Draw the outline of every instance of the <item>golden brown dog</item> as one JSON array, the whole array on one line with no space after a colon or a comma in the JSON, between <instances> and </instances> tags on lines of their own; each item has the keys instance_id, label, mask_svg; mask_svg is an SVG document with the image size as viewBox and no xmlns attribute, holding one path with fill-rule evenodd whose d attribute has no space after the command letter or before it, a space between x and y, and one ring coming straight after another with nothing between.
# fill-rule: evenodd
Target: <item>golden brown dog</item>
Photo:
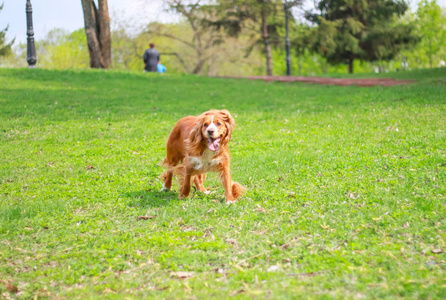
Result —
<instances>
[{"instance_id":1,"label":"golden brown dog","mask_svg":"<svg viewBox=\"0 0 446 300\"><path fill-rule=\"evenodd\" d=\"M197 117L193 116L184 117L177 122L170 134L167 144L167 157L163 160L163 164L168 168L161 176L164 182L162 190L171 190L173 174L181 177L181 188L179 198L189 197L192 179L198 190L205 193L210 193L203 186L206 177L206 173L212 171L219 172L225 191L226 202L231 203L244 194L245 188L238 183L232 181L230 171L230 155L228 146L235 124L235 122L228 110L210 110Z\"/></svg>"}]
</instances>

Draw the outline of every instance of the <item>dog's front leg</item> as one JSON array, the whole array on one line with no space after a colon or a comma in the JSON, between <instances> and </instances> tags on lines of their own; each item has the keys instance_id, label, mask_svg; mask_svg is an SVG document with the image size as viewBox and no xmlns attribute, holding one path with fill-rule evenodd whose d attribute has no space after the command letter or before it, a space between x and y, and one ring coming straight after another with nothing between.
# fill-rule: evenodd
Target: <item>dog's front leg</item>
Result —
<instances>
[{"instance_id":1,"label":"dog's front leg","mask_svg":"<svg viewBox=\"0 0 446 300\"><path fill-rule=\"evenodd\" d=\"M220 171L220 175L223 185L225 192L226 203L229 204L235 202L235 199L232 192L232 181L229 166L223 166Z\"/></svg>"},{"instance_id":2,"label":"dog's front leg","mask_svg":"<svg viewBox=\"0 0 446 300\"><path fill-rule=\"evenodd\" d=\"M195 185L199 191L200 191L206 194L210 194L210 191L205 188L203 184L206 179L206 173L202 174L195 175L193 180L194 180Z\"/></svg>"}]
</instances>

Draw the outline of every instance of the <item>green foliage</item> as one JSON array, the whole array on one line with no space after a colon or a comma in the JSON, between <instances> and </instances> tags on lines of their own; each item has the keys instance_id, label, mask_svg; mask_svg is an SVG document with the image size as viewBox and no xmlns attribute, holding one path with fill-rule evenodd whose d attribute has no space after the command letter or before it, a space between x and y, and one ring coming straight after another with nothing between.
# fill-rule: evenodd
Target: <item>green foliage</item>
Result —
<instances>
[{"instance_id":1,"label":"green foliage","mask_svg":"<svg viewBox=\"0 0 446 300\"><path fill-rule=\"evenodd\" d=\"M438 5L436 0L422 0L418 5L417 15L418 19L417 22L419 33L422 38L420 44L420 48L425 52L429 59L430 68L432 68L434 56L439 53L440 50L445 47L446 41L446 16L439 5Z\"/></svg>"},{"instance_id":2,"label":"green foliage","mask_svg":"<svg viewBox=\"0 0 446 300\"><path fill-rule=\"evenodd\" d=\"M293 76L303 75L304 76L313 76L325 74L344 74L349 73L344 64L329 64L326 58L316 53L312 53L308 50L299 53L295 48L291 50L291 70ZM286 54L283 49L275 49L273 52L274 69L275 75L282 76L286 75L286 63L285 65ZM370 64L365 62L355 61L354 64L354 68L357 73L365 73L373 71L374 67ZM300 56L300 64L301 72L299 75L299 54Z\"/></svg>"},{"instance_id":3,"label":"green foliage","mask_svg":"<svg viewBox=\"0 0 446 300\"><path fill-rule=\"evenodd\" d=\"M389 77L418 79L417 83L404 86L367 88L275 83L181 75L89 70L50 71L0 69L0 294L2 298L99 299L183 299L187 298L208 299L277 299L336 298L395 299L400 298L445 299L446 185L445 118L446 68L384 74ZM208 195L193 193L188 200L178 200L178 186L170 193L160 193L160 161L165 157L165 141L172 127L180 117L198 114L211 108L226 108L235 115L237 125L230 146L232 156L231 167L233 178L248 188L247 195L236 204L228 206L223 202L223 190L217 176L210 176L205 185L215 193ZM19 287L19 295L9 294L5 282ZM138 220L137 216L148 216L148 220Z\"/></svg>"},{"instance_id":4,"label":"green foliage","mask_svg":"<svg viewBox=\"0 0 446 300\"><path fill-rule=\"evenodd\" d=\"M137 70L141 71L144 69L143 56L144 51L148 48L149 41L145 35L136 36L131 33L132 27L128 24L115 21L115 29L111 31L112 49L112 61L111 68L121 70ZM171 66L168 72L172 71ZM163 58L163 62L165 65L164 56ZM157 41L154 42L158 45Z\"/></svg>"},{"instance_id":5,"label":"green foliage","mask_svg":"<svg viewBox=\"0 0 446 300\"><path fill-rule=\"evenodd\" d=\"M290 26L291 53L292 61L291 59L292 67L291 65L292 75L300 75L313 76L323 74L334 74L347 73L347 71L344 64L329 64L326 58L316 52L311 52L311 47L313 31L308 25L297 23L297 25L293 19ZM276 75L286 75L286 68L285 59L286 55L284 47L278 47L276 46L273 52L273 58ZM374 70L374 67L370 63L355 61L354 64L354 69L358 72L362 72L366 73ZM282 36L285 36L285 31L281 29L278 33Z\"/></svg>"},{"instance_id":6,"label":"green foliage","mask_svg":"<svg viewBox=\"0 0 446 300\"><path fill-rule=\"evenodd\" d=\"M0 57L5 56L11 53L11 47L14 42L14 40L8 43L6 41L6 33L8 29L8 27L0 31ZM0 5L0 12L1 12L4 6L4 4Z\"/></svg>"},{"instance_id":7,"label":"green foliage","mask_svg":"<svg viewBox=\"0 0 446 300\"><path fill-rule=\"evenodd\" d=\"M274 38L274 34L277 30L277 26L283 27L283 15L279 13L283 12L283 2L279 0L218 0L216 5L210 6L214 8L214 11L218 11L218 16L213 20L208 20L208 25L224 29L232 36L237 36L247 28L253 32L257 33L261 37L263 34L261 24L262 26L262 14L265 14L268 18L269 32Z\"/></svg>"},{"instance_id":8,"label":"green foliage","mask_svg":"<svg viewBox=\"0 0 446 300\"><path fill-rule=\"evenodd\" d=\"M48 33L47 39L37 42L38 54L44 54L39 56L39 66L50 69L83 69L89 67L89 57L85 33L83 29L79 29L69 34L66 33L58 29L54 29Z\"/></svg>"},{"instance_id":9,"label":"green foliage","mask_svg":"<svg viewBox=\"0 0 446 300\"><path fill-rule=\"evenodd\" d=\"M399 17L407 10L406 2L398 0L366 0L362 1L346 0L323 0L318 2L317 7L320 13L307 13L306 18L318 26L313 31L313 50L326 57L329 63L339 63L348 62L351 68L354 60L359 59L363 61L388 60L393 59L401 50L417 41L413 33L413 25L394 22Z\"/></svg>"},{"instance_id":10,"label":"green foliage","mask_svg":"<svg viewBox=\"0 0 446 300\"><path fill-rule=\"evenodd\" d=\"M122 70L143 70L142 55L150 42L154 42L161 53L162 62L167 68L169 73L191 73L195 71L202 75L216 76L235 75L265 75L265 43L260 27L259 13L263 8L268 12L267 25L274 69L274 75L285 75L285 61L284 38L285 34L283 9L281 1L261 1L252 6L247 1L240 7L241 1L220 2L227 10L217 10L219 6L193 2L175 1L183 5L178 10L188 3L193 6L200 4L200 9L195 11L190 23L184 16L177 22L165 24L154 22L143 28L135 28L129 20L121 20L117 17L113 18L112 43L112 68ZM392 1L388 2L390 9L379 9L379 4L371 10L371 4L384 2L360 1L351 6L352 15L346 18L330 20L325 8L327 17L321 18L321 14L307 15L320 24L315 28L290 17L290 35L292 51L292 67L293 75L343 74L347 72L346 66L351 62L341 55L348 53L355 53L354 57L360 58L352 61L353 69L357 72L363 72L410 69L437 66L441 60L446 60L446 46L444 25L445 13L434 1L422 3L416 15L407 11L402 18L392 17L389 12L403 9ZM39 67L53 69L78 69L87 68L89 61L83 29L70 33L55 28L36 43ZM1 59L0 67L26 67L26 43L15 45L13 53ZM403 47L403 43L393 40L392 34L413 41L413 34L406 34L405 30L415 25L415 34L421 41L415 48ZM197 31L200 35L202 46L198 47ZM391 21L379 19L386 15ZM346 12L342 6L338 8L342 13ZM358 21L361 17L367 17L366 21ZM233 32L222 33L223 28ZM231 29L236 22L239 27ZM390 59L389 52L396 56ZM366 51L374 53L372 58ZM345 2L348 8L350 2ZM213 33L208 30L211 26ZM393 33L388 35L390 29Z\"/></svg>"},{"instance_id":11,"label":"green foliage","mask_svg":"<svg viewBox=\"0 0 446 300\"><path fill-rule=\"evenodd\" d=\"M250 32L252 35L252 42L250 50L257 46L262 46L261 51L265 55L266 67L266 75L273 76L272 53L272 46L280 44L282 39L278 33L280 28L284 26L284 18L280 13L283 9L283 2L279 0L225 0L218 1L214 11L219 11L217 19L207 22L211 28L224 29L231 36L237 37L241 32Z\"/></svg>"}]
</instances>

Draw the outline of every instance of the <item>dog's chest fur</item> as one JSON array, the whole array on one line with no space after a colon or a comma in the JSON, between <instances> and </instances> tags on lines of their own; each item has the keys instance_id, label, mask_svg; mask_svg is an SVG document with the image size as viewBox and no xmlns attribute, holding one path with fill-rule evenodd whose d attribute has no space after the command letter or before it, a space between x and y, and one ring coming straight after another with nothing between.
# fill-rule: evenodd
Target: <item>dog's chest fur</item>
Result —
<instances>
[{"instance_id":1,"label":"dog's chest fur","mask_svg":"<svg viewBox=\"0 0 446 300\"><path fill-rule=\"evenodd\" d=\"M216 170L217 165L220 163L220 160L213 157L217 154L207 149L206 149L201 157L193 156L190 157L190 163L195 170L197 170L205 172Z\"/></svg>"}]
</instances>

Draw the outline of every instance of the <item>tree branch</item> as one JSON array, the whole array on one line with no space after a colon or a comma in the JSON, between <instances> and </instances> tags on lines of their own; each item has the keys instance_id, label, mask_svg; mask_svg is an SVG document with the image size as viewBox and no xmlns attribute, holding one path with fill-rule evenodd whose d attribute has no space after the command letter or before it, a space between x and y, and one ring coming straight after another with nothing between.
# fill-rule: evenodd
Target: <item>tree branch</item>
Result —
<instances>
[{"instance_id":1,"label":"tree branch","mask_svg":"<svg viewBox=\"0 0 446 300\"><path fill-rule=\"evenodd\" d=\"M167 37L178 41L194 49L196 49L196 47L195 45L191 43L181 39L173 35L165 33L155 33L155 35Z\"/></svg>"}]
</instances>

